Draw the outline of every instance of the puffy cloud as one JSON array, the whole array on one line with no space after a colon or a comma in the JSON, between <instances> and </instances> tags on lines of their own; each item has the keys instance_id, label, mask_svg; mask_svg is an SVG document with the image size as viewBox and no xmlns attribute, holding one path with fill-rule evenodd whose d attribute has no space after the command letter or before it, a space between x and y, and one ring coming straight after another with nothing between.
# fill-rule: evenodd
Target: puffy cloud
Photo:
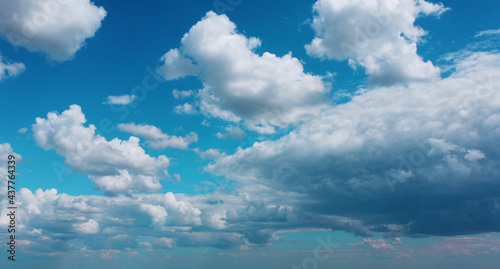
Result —
<instances>
[{"instance_id":1,"label":"puffy cloud","mask_svg":"<svg viewBox=\"0 0 500 269\"><path fill-rule=\"evenodd\" d=\"M359 221L362 230L382 231L388 235L405 235L409 236L430 235L463 234L498 230L500 220L498 206L500 196L497 180L500 170L500 155L494 149L499 148L500 124L500 93L494 90L500 82L496 75L500 70L500 53L477 52L466 55L454 64L455 72L446 78L435 81L410 83L406 86L379 87L359 90L350 102L332 107L316 118L305 123L285 136L273 141L256 142L249 148L239 149L232 155L222 156L206 167L206 170L240 183L241 191L255 198L265 197L280 205L293 205L296 209L320 215L319 219L328 215L350 218L349 222Z\"/></svg>"},{"instance_id":2,"label":"puffy cloud","mask_svg":"<svg viewBox=\"0 0 500 269\"><path fill-rule=\"evenodd\" d=\"M95 220L91 219L86 222L79 224L74 225L76 231L82 234L94 234L98 233L100 229L99 226L99 225Z\"/></svg>"},{"instance_id":3,"label":"puffy cloud","mask_svg":"<svg viewBox=\"0 0 500 269\"><path fill-rule=\"evenodd\" d=\"M24 71L26 69L24 64L16 62L17 63L11 63L3 62L0 54L0 82L4 79L8 78L9 77L14 77L18 75Z\"/></svg>"},{"instance_id":4,"label":"puffy cloud","mask_svg":"<svg viewBox=\"0 0 500 269\"><path fill-rule=\"evenodd\" d=\"M150 215L154 224L163 225L165 224L168 213L166 211L164 207L158 205L142 204L140 207L141 210L144 211Z\"/></svg>"},{"instance_id":5,"label":"puffy cloud","mask_svg":"<svg viewBox=\"0 0 500 269\"><path fill-rule=\"evenodd\" d=\"M154 176L140 175L132 175L126 170L118 170L118 175L98 176L88 176L95 184L97 189L115 193L127 193L133 190L156 191L161 190L162 186L160 182L158 177Z\"/></svg>"},{"instance_id":6,"label":"puffy cloud","mask_svg":"<svg viewBox=\"0 0 500 269\"><path fill-rule=\"evenodd\" d=\"M87 127L83 126L86 121L85 116L78 105L73 105L68 109L59 115L53 112L49 112L46 119L37 118L36 123L32 126L34 137L38 145L46 150L53 149L66 158L65 163L74 170L81 173L90 174L90 179L95 182L98 188L111 192L156 191L162 188L158 181L168 174L166 170L169 164L169 160L166 156L152 157L145 153L144 149L139 146L139 138L131 137L127 140L114 139L110 141L99 135L95 134L96 127L92 124Z\"/></svg>"},{"instance_id":7,"label":"puffy cloud","mask_svg":"<svg viewBox=\"0 0 500 269\"><path fill-rule=\"evenodd\" d=\"M127 95L112 96L108 96L104 102L103 103L103 104L116 105L128 105L136 100L137 96L135 95L129 95L125 94Z\"/></svg>"},{"instance_id":8,"label":"puffy cloud","mask_svg":"<svg viewBox=\"0 0 500 269\"><path fill-rule=\"evenodd\" d=\"M186 149L190 144L198 141L198 135L194 132L192 132L185 136L186 137L171 136L164 134L160 129L156 127L151 125L147 125L143 124L137 125L133 123L126 124L119 124L118 127L119 130L126 132L142 137L146 139L146 143L151 147L157 149L164 149L169 147L179 149Z\"/></svg>"},{"instance_id":9,"label":"puffy cloud","mask_svg":"<svg viewBox=\"0 0 500 269\"><path fill-rule=\"evenodd\" d=\"M174 112L178 114L187 114L192 115L198 113L197 109L192 105L188 103L184 103L183 105L179 105L174 108Z\"/></svg>"},{"instance_id":10,"label":"puffy cloud","mask_svg":"<svg viewBox=\"0 0 500 269\"><path fill-rule=\"evenodd\" d=\"M243 119L249 128L264 133L274 133L274 126L282 127L308 119L318 114L320 109L324 104L324 94L329 91L329 86L324 83L321 77L305 73L301 62L289 54L279 57L268 52L258 55L252 51L261 44L258 38L248 38L236 31L236 26L224 15L217 15L213 12L208 12L205 17L190 29L182 39L180 48L171 50L162 58L163 64L159 70L168 80L175 79L189 75L196 75L204 82L204 88L199 91L197 95L198 100L197 105L202 113L229 121L237 122Z\"/></svg>"},{"instance_id":11,"label":"puffy cloud","mask_svg":"<svg viewBox=\"0 0 500 269\"><path fill-rule=\"evenodd\" d=\"M191 60L186 58L180 53L178 49L172 49L166 53L160 60L165 63L157 70L164 75L165 79L172 80L184 77L190 75L195 75L198 71L197 67L193 64Z\"/></svg>"},{"instance_id":12,"label":"puffy cloud","mask_svg":"<svg viewBox=\"0 0 500 269\"><path fill-rule=\"evenodd\" d=\"M20 0L18 1L0 1L0 34L4 35L11 43L17 46L21 46L31 51L43 51L52 59L60 61L71 59L78 50L83 46L86 39L94 36L95 32L100 28L101 22L107 14L103 7L98 7L88 0Z\"/></svg>"},{"instance_id":13,"label":"puffy cloud","mask_svg":"<svg viewBox=\"0 0 500 269\"><path fill-rule=\"evenodd\" d=\"M436 67L429 61L425 62L417 53L417 43L426 32L422 29L414 25L416 18L421 15L438 15L448 10L441 4L434 4L421 0L411 0L397 1L385 0L369 1L357 0L353 1L347 0L318 0L314 6L315 15L311 24L317 35L310 44L306 45L307 54L317 57L340 60L348 59L351 66L360 65L364 67L372 82L380 84L386 84L433 79L439 75L440 69Z\"/></svg>"}]
</instances>

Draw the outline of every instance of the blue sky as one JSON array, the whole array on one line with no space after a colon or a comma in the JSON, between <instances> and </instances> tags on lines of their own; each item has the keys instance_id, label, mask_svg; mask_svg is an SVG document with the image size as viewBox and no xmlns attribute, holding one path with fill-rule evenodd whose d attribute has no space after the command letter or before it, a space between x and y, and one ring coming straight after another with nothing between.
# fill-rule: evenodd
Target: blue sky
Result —
<instances>
[{"instance_id":1,"label":"blue sky","mask_svg":"<svg viewBox=\"0 0 500 269\"><path fill-rule=\"evenodd\" d=\"M7 240L7 155L17 155L17 202L19 206L16 262L8 261L5 252L0 263L7 268L31 268L35 265L53 268L140 268L144 267L221 268L448 268L493 268L500 260L500 198L499 177L500 97L498 91L500 23L497 18L500 3L493 1L368 1L326 0L291 2L287 1L147 1L143 3L81 0L0 1L0 148L2 185L0 226L2 242Z\"/></svg>"}]
</instances>

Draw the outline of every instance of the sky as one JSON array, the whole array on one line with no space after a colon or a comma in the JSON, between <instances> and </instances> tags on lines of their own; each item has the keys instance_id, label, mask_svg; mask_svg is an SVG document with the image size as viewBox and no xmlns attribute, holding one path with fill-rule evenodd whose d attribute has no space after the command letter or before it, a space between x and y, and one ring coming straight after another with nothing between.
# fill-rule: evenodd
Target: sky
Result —
<instances>
[{"instance_id":1,"label":"sky","mask_svg":"<svg viewBox=\"0 0 500 269\"><path fill-rule=\"evenodd\" d=\"M133 1L85 0L0 0L0 208L1 268L323 268L495 268L500 261L500 42L499 1L354 0L257 1L239 0ZM8 181L12 175L8 156L15 156L16 261L9 260L10 223Z\"/></svg>"}]
</instances>

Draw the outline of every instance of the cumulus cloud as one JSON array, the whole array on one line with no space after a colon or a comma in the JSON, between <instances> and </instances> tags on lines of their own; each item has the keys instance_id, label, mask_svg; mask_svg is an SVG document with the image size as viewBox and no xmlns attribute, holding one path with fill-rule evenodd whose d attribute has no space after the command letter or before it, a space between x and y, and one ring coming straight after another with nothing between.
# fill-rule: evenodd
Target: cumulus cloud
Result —
<instances>
[{"instance_id":1,"label":"cumulus cloud","mask_svg":"<svg viewBox=\"0 0 500 269\"><path fill-rule=\"evenodd\" d=\"M59 61L71 59L78 50L83 46L86 39L94 36L106 14L104 8L96 6L88 0L44 0L40 1L28 0L21 0L17 1L0 1L0 34L5 36L13 45L21 46L31 51L40 51L44 52L52 59Z\"/></svg>"},{"instance_id":2,"label":"cumulus cloud","mask_svg":"<svg viewBox=\"0 0 500 269\"><path fill-rule=\"evenodd\" d=\"M103 104L116 105L128 105L136 100L137 96L135 95L129 95L125 94L127 95L112 96L108 96L104 102L103 103Z\"/></svg>"},{"instance_id":3,"label":"cumulus cloud","mask_svg":"<svg viewBox=\"0 0 500 269\"><path fill-rule=\"evenodd\" d=\"M346 0L319 0L314 5L314 15L312 26L316 34L312 42L306 46L307 53L312 56L323 58L341 60L349 60L350 66L362 65L373 83L386 84L433 79L439 76L441 70L428 61L424 61L417 53L417 43L426 34L424 30L414 24L417 17L425 15L439 15L448 10L441 4L434 4L421 0L414 0L394 1L388 0L366 1L358 0L354 1Z\"/></svg>"},{"instance_id":4,"label":"cumulus cloud","mask_svg":"<svg viewBox=\"0 0 500 269\"><path fill-rule=\"evenodd\" d=\"M2 58L0 54L0 82L5 79L10 77L14 77L18 75L24 71L26 69L24 64L19 62L11 63L2 61Z\"/></svg>"},{"instance_id":5,"label":"cumulus cloud","mask_svg":"<svg viewBox=\"0 0 500 269\"><path fill-rule=\"evenodd\" d=\"M190 133L184 137L172 136L163 133L160 129L156 127L151 125L141 124L137 125L133 123L129 123L127 124L119 124L118 129L122 131L131 133L131 134L142 137L146 139L146 144L155 149L164 149L168 148L185 149L190 145L188 144L194 143L198 141L198 135L194 132Z\"/></svg>"},{"instance_id":6,"label":"cumulus cloud","mask_svg":"<svg viewBox=\"0 0 500 269\"><path fill-rule=\"evenodd\" d=\"M204 88L197 93L197 105L202 113L225 120L235 122L242 120L246 123L247 127L262 133L273 133L276 126L281 127L308 119L318 114L320 109L324 104L324 94L329 91L329 86L323 82L321 77L305 73L301 62L289 54L280 57L268 52L258 55L252 51L260 45L260 40L256 38L249 38L237 32L235 24L224 15L217 15L213 12L208 12L205 17L190 29L182 39L180 48L170 50L162 59L163 65L158 69L168 81L190 75L196 75L204 82ZM179 111L186 111L185 107L179 107Z\"/></svg>"},{"instance_id":7,"label":"cumulus cloud","mask_svg":"<svg viewBox=\"0 0 500 269\"><path fill-rule=\"evenodd\" d=\"M162 55L161 61L165 63L157 70L168 80L172 80L184 77L190 75L195 75L198 71L197 67L193 64L191 60L185 57L180 53L178 49L172 49L167 52L163 57Z\"/></svg>"},{"instance_id":8,"label":"cumulus cloud","mask_svg":"<svg viewBox=\"0 0 500 269\"><path fill-rule=\"evenodd\" d=\"M82 234L95 234L99 232L100 228L99 229L99 224L94 220L93 219L89 219L88 221L83 223L74 225L76 231Z\"/></svg>"},{"instance_id":9,"label":"cumulus cloud","mask_svg":"<svg viewBox=\"0 0 500 269\"><path fill-rule=\"evenodd\" d=\"M78 172L90 175L90 179L95 182L97 188L111 192L156 191L162 188L159 182L167 173L167 168L170 160L165 156L152 157L145 153L144 149L139 146L139 139L133 136L126 140L115 139L108 141L102 136L95 134L96 127L92 124L87 127L83 126L86 121L85 116L78 105L73 105L68 109L59 115L53 112L48 113L46 119L38 118L32 128L37 145L47 150L53 149L66 158L65 163Z\"/></svg>"},{"instance_id":10,"label":"cumulus cloud","mask_svg":"<svg viewBox=\"0 0 500 269\"><path fill-rule=\"evenodd\" d=\"M256 142L249 148L237 150L233 155L221 156L208 166L205 170L241 183L241 191L255 197L273 197L276 204L291 204L312 214L341 216L360 221L362 229L381 231L388 235L404 235L411 236L430 235L463 234L498 230L500 219L497 205L500 201L497 179L500 172L500 156L495 149L499 147L500 125L500 93L495 90L500 81L496 75L500 70L500 55L496 53L477 52L468 55L455 63L455 72L447 78L428 82L415 82L405 86L377 87L357 92L350 102L332 107L316 118L305 123L285 136L273 141ZM444 205L443 200L451 202Z\"/></svg>"},{"instance_id":11,"label":"cumulus cloud","mask_svg":"<svg viewBox=\"0 0 500 269\"><path fill-rule=\"evenodd\" d=\"M192 115L198 113L196 107L188 103L184 103L186 104L176 106L174 109L174 112L178 114L187 114Z\"/></svg>"}]
</instances>

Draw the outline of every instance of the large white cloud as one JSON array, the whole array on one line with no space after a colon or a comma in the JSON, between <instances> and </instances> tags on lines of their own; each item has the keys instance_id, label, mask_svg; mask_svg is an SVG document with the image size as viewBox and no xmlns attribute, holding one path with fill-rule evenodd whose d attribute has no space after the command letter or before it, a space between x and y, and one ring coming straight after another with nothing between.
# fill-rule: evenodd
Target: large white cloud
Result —
<instances>
[{"instance_id":1,"label":"large white cloud","mask_svg":"<svg viewBox=\"0 0 500 269\"><path fill-rule=\"evenodd\" d=\"M8 78L9 77L14 77L18 75L24 71L26 69L24 64L18 62L10 63L2 61L2 57L0 54L0 82L4 79Z\"/></svg>"},{"instance_id":2,"label":"large white cloud","mask_svg":"<svg viewBox=\"0 0 500 269\"><path fill-rule=\"evenodd\" d=\"M88 174L98 188L112 192L157 191L161 188L160 180L167 175L167 168L170 160L165 156L152 157L145 153L144 149L139 146L139 139L133 136L126 140L115 139L108 141L102 136L95 134L95 125L84 126L86 121L85 116L78 105L73 105L68 109L59 115L53 112L49 113L46 119L38 118L32 127L35 140L39 146L45 149L55 149L58 153L66 158L65 163L78 172Z\"/></svg>"},{"instance_id":3,"label":"large white cloud","mask_svg":"<svg viewBox=\"0 0 500 269\"><path fill-rule=\"evenodd\" d=\"M424 61L417 53L417 43L426 32L419 27L414 25L416 18L421 15L438 15L447 10L442 4L434 4L421 0L404 0L400 1L384 0L369 1L357 0L318 0L314 6L315 15L312 24L316 34L312 42L306 46L307 53L316 57L341 60L349 59L349 64L363 66L373 82L383 84L433 79L439 75L440 69L436 67L429 61Z\"/></svg>"},{"instance_id":4,"label":"large white cloud","mask_svg":"<svg viewBox=\"0 0 500 269\"><path fill-rule=\"evenodd\" d=\"M0 1L0 34L5 36L13 45L24 47L29 50L34 51L43 51L52 59L60 61L71 59L78 50L83 46L86 39L94 36L95 32L100 28L101 22L107 14L104 8L96 6L89 0L19 0L17 1Z\"/></svg>"},{"instance_id":5,"label":"large white cloud","mask_svg":"<svg viewBox=\"0 0 500 269\"><path fill-rule=\"evenodd\" d=\"M359 91L348 103L336 106L324 112L321 116L302 125L298 129L275 141L257 142L247 149L238 149L234 155L223 155L205 169L242 183L242 192L247 192L253 197L273 197L276 204L291 204L311 212L344 216L362 221L366 228L377 229L386 224L385 232L404 233L409 235L467 233L495 230L500 220L498 182L500 159L497 149L500 145L500 94L498 87L500 80L496 74L500 71L500 54L483 52L466 54L454 64L455 72L447 78L438 81L412 83L406 86L378 87Z\"/></svg>"},{"instance_id":6,"label":"large white cloud","mask_svg":"<svg viewBox=\"0 0 500 269\"><path fill-rule=\"evenodd\" d=\"M226 15L217 15L213 12L208 12L205 17L190 29L182 39L180 48L171 50L162 57L163 65L158 69L167 80L175 79L190 75L196 75L204 82L204 88L200 90L197 96L199 100L198 104L200 111L208 115L236 122L243 119L249 128L265 133L273 133L275 126L282 127L308 119L319 113L320 108L324 106L324 94L328 92L329 86L323 82L321 77L305 73L301 62L289 54L280 57L268 52L258 55L252 51L260 45L260 40L256 38L248 38L236 31L236 26Z\"/></svg>"}]
</instances>

